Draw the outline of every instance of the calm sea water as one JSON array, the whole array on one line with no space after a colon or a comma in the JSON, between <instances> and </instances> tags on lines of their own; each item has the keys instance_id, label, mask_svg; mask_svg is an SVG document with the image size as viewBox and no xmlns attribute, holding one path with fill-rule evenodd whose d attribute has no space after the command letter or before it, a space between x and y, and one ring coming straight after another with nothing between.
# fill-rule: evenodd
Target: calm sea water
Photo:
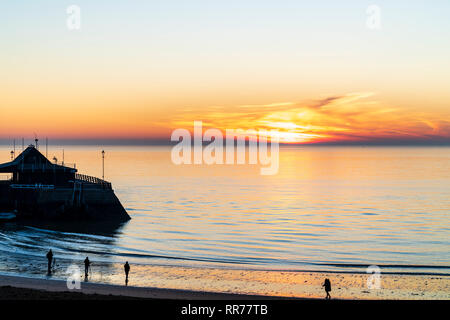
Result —
<instances>
[{"instance_id":1,"label":"calm sea water","mask_svg":"<svg viewBox=\"0 0 450 320\"><path fill-rule=\"evenodd\" d=\"M130 222L116 228L103 228L100 224L78 227L55 225L22 225L10 223L0 225L0 271L31 273L34 258L42 258L50 247L62 259L82 260L87 254L92 261L118 263L127 260L134 264L152 264L233 268L341 271L364 271L367 265L379 265L387 272L450 273L450 147L301 147L281 149L279 174L271 176L261 176L257 165L176 166L170 161L170 147L106 147L105 179L111 181L117 195L132 218ZM80 173L102 177L101 147L64 147L66 162L76 162ZM62 146L49 148L49 158L62 158ZM0 162L9 161L9 148L0 147Z\"/></svg>"}]
</instances>

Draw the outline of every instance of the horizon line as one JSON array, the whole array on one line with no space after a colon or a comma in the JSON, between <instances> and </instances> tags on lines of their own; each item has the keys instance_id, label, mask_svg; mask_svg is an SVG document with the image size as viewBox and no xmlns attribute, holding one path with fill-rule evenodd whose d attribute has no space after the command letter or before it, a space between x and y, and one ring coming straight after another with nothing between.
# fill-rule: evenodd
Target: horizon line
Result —
<instances>
[{"instance_id":1,"label":"horizon line","mask_svg":"<svg viewBox=\"0 0 450 320\"><path fill-rule=\"evenodd\" d=\"M294 147L309 146L435 146L450 146L450 138L443 138L441 139L392 139L388 140L376 139L372 140L348 141L309 142L301 143L288 143L280 142L279 146L290 146ZM61 146L65 145L70 146L93 146L97 145L112 146L173 146L180 142L178 141L170 141L170 139L162 139L148 138L136 139L118 138L114 139L110 138L102 139L93 138L91 139L48 139L49 146ZM13 147L14 142L14 138L10 139L4 139L0 139L0 146L9 146ZM34 144L34 140L25 139L24 147ZM22 145L22 140L16 139L16 149L20 149ZM40 147L44 147L46 142L41 140ZM203 145L207 145L212 142L203 142Z\"/></svg>"}]
</instances>

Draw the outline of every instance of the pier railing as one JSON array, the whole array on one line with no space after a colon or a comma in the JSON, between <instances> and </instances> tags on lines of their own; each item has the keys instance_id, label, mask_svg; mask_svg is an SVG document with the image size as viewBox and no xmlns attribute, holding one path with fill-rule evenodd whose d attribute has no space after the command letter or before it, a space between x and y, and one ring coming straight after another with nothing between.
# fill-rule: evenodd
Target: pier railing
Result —
<instances>
[{"instance_id":1,"label":"pier railing","mask_svg":"<svg viewBox=\"0 0 450 320\"><path fill-rule=\"evenodd\" d=\"M104 180L100 179L96 177L89 176L87 175L75 173L75 179L80 181L89 183L94 184L100 186L105 189L112 189L112 187L111 183Z\"/></svg>"}]
</instances>

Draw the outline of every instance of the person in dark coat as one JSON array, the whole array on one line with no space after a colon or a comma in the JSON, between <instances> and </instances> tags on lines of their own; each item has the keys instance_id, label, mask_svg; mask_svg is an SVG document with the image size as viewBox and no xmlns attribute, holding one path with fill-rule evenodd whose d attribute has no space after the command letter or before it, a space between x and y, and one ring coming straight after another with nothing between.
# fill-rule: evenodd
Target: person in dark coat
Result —
<instances>
[{"instance_id":1,"label":"person in dark coat","mask_svg":"<svg viewBox=\"0 0 450 320\"><path fill-rule=\"evenodd\" d=\"M47 254L46 257L48 261L48 274L51 274L51 268L52 264L53 256L52 250L50 249Z\"/></svg>"},{"instance_id":2,"label":"person in dark coat","mask_svg":"<svg viewBox=\"0 0 450 320\"><path fill-rule=\"evenodd\" d=\"M126 284L128 284L128 277L130 269L130 266L127 260L124 266L124 269L126 277L126 281L125 279Z\"/></svg>"},{"instance_id":3,"label":"person in dark coat","mask_svg":"<svg viewBox=\"0 0 450 320\"><path fill-rule=\"evenodd\" d=\"M329 279L327 278L326 278L322 286L323 286L326 292L326 299L331 299L330 293L329 293L331 290L331 283Z\"/></svg>"},{"instance_id":4,"label":"person in dark coat","mask_svg":"<svg viewBox=\"0 0 450 320\"><path fill-rule=\"evenodd\" d=\"M89 272L89 268L91 263L88 257L86 257L85 261L84 259L85 271L85 276L87 279Z\"/></svg>"}]
</instances>

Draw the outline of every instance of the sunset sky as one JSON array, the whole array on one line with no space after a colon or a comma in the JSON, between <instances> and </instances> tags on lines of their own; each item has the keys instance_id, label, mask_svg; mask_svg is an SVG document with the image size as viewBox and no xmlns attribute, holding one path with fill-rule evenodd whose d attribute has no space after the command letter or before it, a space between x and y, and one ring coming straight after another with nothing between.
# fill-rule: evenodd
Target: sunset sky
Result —
<instances>
[{"instance_id":1,"label":"sunset sky","mask_svg":"<svg viewBox=\"0 0 450 320\"><path fill-rule=\"evenodd\" d=\"M34 1L16 0L0 2L0 141L7 144L14 138L32 139L34 134L54 140L169 141L172 130L179 128L192 129L193 121L203 121L205 127L224 129L279 129L282 142L299 143L374 141L450 142L450 4L449 0L423 1L266 1L262 0L200 1ZM69 30L66 25L68 6L74 4L81 8L81 30ZM381 10L381 28L374 30L366 26L368 5L376 4Z\"/></svg>"}]
</instances>

